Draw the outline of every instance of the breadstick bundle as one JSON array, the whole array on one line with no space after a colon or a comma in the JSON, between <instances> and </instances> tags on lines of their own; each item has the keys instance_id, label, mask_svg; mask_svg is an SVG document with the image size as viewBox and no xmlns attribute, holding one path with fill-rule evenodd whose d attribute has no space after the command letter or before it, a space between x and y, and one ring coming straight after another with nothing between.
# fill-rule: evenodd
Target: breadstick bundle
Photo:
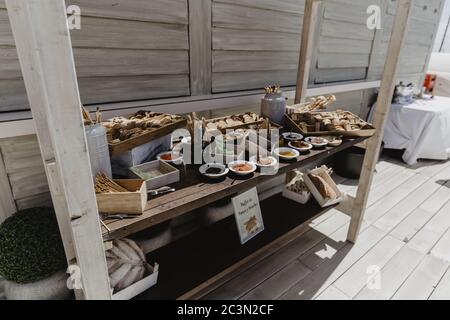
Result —
<instances>
[{"instance_id":1,"label":"breadstick bundle","mask_svg":"<svg viewBox=\"0 0 450 320\"><path fill-rule=\"evenodd\" d=\"M81 106L83 121L85 126L88 126L97 124L101 123L102 115L99 108L97 108L94 121L91 117L90 114L84 106Z\"/></svg>"},{"instance_id":2,"label":"breadstick bundle","mask_svg":"<svg viewBox=\"0 0 450 320\"><path fill-rule=\"evenodd\" d=\"M327 96L329 97L320 96L316 98L312 98L310 103L308 107L309 109L309 111L322 110L326 109L327 106L336 101L336 97L333 95Z\"/></svg>"},{"instance_id":3,"label":"breadstick bundle","mask_svg":"<svg viewBox=\"0 0 450 320\"><path fill-rule=\"evenodd\" d=\"M288 107L288 113L290 114L294 114L310 112L315 111L320 111L324 110L330 105L337 100L335 96L331 95L327 97L323 96L320 96L315 98L311 98L309 102L295 105Z\"/></svg>"},{"instance_id":4,"label":"breadstick bundle","mask_svg":"<svg viewBox=\"0 0 450 320\"><path fill-rule=\"evenodd\" d=\"M272 94L276 93L274 94L280 93L281 89L281 86L277 84L273 84L275 85L268 86L264 88L266 94Z\"/></svg>"},{"instance_id":5,"label":"breadstick bundle","mask_svg":"<svg viewBox=\"0 0 450 320\"><path fill-rule=\"evenodd\" d=\"M126 189L119 185L109 178L103 173L98 173L95 180L95 190L96 194L113 193L124 192L128 192L130 191Z\"/></svg>"}]
</instances>

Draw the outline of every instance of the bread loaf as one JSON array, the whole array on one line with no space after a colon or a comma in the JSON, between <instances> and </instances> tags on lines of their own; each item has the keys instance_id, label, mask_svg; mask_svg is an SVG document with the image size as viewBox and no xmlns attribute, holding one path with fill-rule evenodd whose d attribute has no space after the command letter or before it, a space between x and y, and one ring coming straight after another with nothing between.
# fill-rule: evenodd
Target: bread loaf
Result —
<instances>
[{"instance_id":1,"label":"bread loaf","mask_svg":"<svg viewBox=\"0 0 450 320\"><path fill-rule=\"evenodd\" d=\"M140 280L144 278L146 272L149 268L146 261L145 256L142 250L134 241L127 239L113 240L113 248L106 252L106 256L111 286L114 292L120 291Z\"/></svg>"},{"instance_id":2,"label":"bread loaf","mask_svg":"<svg viewBox=\"0 0 450 320\"><path fill-rule=\"evenodd\" d=\"M310 174L309 176L312 182L316 187L323 198L330 200L334 200L338 197L336 193L333 189L326 181L326 180L319 175L315 174Z\"/></svg>"}]
</instances>

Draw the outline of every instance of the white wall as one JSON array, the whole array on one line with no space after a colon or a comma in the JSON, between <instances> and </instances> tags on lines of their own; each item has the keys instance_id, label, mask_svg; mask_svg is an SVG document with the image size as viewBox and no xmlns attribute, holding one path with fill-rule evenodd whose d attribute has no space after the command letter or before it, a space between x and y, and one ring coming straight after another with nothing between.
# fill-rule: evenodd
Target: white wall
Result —
<instances>
[{"instance_id":1,"label":"white wall","mask_svg":"<svg viewBox=\"0 0 450 320\"><path fill-rule=\"evenodd\" d=\"M444 53L434 52L431 57L428 70L431 72L436 73L449 73L450 75L450 52L448 53Z\"/></svg>"},{"instance_id":2,"label":"white wall","mask_svg":"<svg viewBox=\"0 0 450 320\"><path fill-rule=\"evenodd\" d=\"M442 52L449 53L450 53L450 27L448 31L447 32L445 40L444 38L445 32L450 19L450 0L444 0L446 1L442 17L438 31L436 39L435 47L434 48L434 52L439 52L441 46L443 42L444 44Z\"/></svg>"}]
</instances>

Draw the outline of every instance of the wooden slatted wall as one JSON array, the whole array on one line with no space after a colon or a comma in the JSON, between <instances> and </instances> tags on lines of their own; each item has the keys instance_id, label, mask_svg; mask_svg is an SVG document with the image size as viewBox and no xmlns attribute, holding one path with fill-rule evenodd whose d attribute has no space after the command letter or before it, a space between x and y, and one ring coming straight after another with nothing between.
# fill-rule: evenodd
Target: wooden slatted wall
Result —
<instances>
[{"instance_id":1,"label":"wooden slatted wall","mask_svg":"<svg viewBox=\"0 0 450 320\"><path fill-rule=\"evenodd\" d=\"M256 89L261 88L270 83L277 82L285 86L294 85L297 71L304 7L304 0L213 0L212 7L212 46L213 50L212 57L212 92L223 92Z\"/></svg>"},{"instance_id":2,"label":"wooden slatted wall","mask_svg":"<svg viewBox=\"0 0 450 320\"><path fill-rule=\"evenodd\" d=\"M420 89L434 44L434 43L443 5L443 0L415 0L414 3L412 15L409 22L408 33L405 46L402 50L398 80L407 83L414 82ZM382 74L391 32L396 12L396 6L397 2L394 0L386 0L382 18L383 30L380 31L375 42L373 55L368 77L370 79L379 79Z\"/></svg>"},{"instance_id":3,"label":"wooden slatted wall","mask_svg":"<svg viewBox=\"0 0 450 320\"><path fill-rule=\"evenodd\" d=\"M51 205L51 201L48 184L36 136L32 135L4 139L0 139L0 150L3 161L0 166L3 166L3 170L0 169L0 177L4 182L5 187L9 182L11 192L8 198L9 204L8 211L3 211L3 219L15 211L16 207L19 210L42 205ZM2 189L2 197L7 197L6 193L7 189Z\"/></svg>"},{"instance_id":4,"label":"wooden slatted wall","mask_svg":"<svg viewBox=\"0 0 450 320\"><path fill-rule=\"evenodd\" d=\"M380 5L380 0L361 0L357 1L345 0L332 0L326 2L323 6L320 19L321 24L316 52L315 68L312 72L311 82L318 84L343 81L362 80L366 78L367 72L369 66L375 32L367 27L367 9L369 5Z\"/></svg>"},{"instance_id":5,"label":"wooden slatted wall","mask_svg":"<svg viewBox=\"0 0 450 320\"><path fill-rule=\"evenodd\" d=\"M86 104L182 96L190 95L189 85L188 16L187 0L153 0L149 1L133 0L68 0L67 5L74 4L80 6L82 15L81 29L71 31L82 102ZM19 64L5 8L4 0L0 0L0 111L6 111L28 109L28 104Z\"/></svg>"},{"instance_id":6,"label":"wooden slatted wall","mask_svg":"<svg viewBox=\"0 0 450 320\"><path fill-rule=\"evenodd\" d=\"M190 84L194 94L220 93L261 88L269 83L276 82L287 87L295 83L304 7L304 0L206 0L208 5L193 1L189 10L189 0L71 0L66 3L80 5L82 12L82 29L71 31L82 97L85 104L182 96L190 95ZM330 0L323 4L311 80L313 84L380 78L396 6L396 0ZM400 70L405 80L417 80L424 69L437 28L437 21L442 0L416 0L408 43ZM0 111L7 111L27 109L27 100L5 8L4 0L0 0ZM383 30L376 32L367 28L367 7L374 4L383 7ZM208 23L211 18L211 30L196 20L203 15ZM200 75L202 83L201 89L196 87L194 75ZM197 61L189 57L190 50L192 55L205 57ZM196 26L189 30L189 15ZM204 43L197 47L196 39L201 39ZM189 61L192 68L203 68L190 72ZM196 37L188 32L203 33ZM190 10L203 10L194 15ZM201 53L202 48L208 56Z\"/></svg>"}]
</instances>

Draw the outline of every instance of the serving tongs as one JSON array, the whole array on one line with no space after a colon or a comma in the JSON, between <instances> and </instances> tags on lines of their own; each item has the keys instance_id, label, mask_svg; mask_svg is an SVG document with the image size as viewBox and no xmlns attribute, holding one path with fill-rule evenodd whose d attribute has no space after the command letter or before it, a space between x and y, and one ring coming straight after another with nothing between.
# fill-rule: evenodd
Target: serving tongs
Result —
<instances>
[{"instance_id":1,"label":"serving tongs","mask_svg":"<svg viewBox=\"0 0 450 320\"><path fill-rule=\"evenodd\" d=\"M171 188L171 187L166 186L158 189L148 191L148 195L150 196L154 196L161 195L173 192L177 191L176 190L175 188Z\"/></svg>"},{"instance_id":2,"label":"serving tongs","mask_svg":"<svg viewBox=\"0 0 450 320\"><path fill-rule=\"evenodd\" d=\"M101 223L102 221L113 220L123 220L136 218L136 215L124 214L112 214L114 215L108 214L101 214ZM108 229L109 229L106 225L102 223L105 228L109 231Z\"/></svg>"}]
</instances>

